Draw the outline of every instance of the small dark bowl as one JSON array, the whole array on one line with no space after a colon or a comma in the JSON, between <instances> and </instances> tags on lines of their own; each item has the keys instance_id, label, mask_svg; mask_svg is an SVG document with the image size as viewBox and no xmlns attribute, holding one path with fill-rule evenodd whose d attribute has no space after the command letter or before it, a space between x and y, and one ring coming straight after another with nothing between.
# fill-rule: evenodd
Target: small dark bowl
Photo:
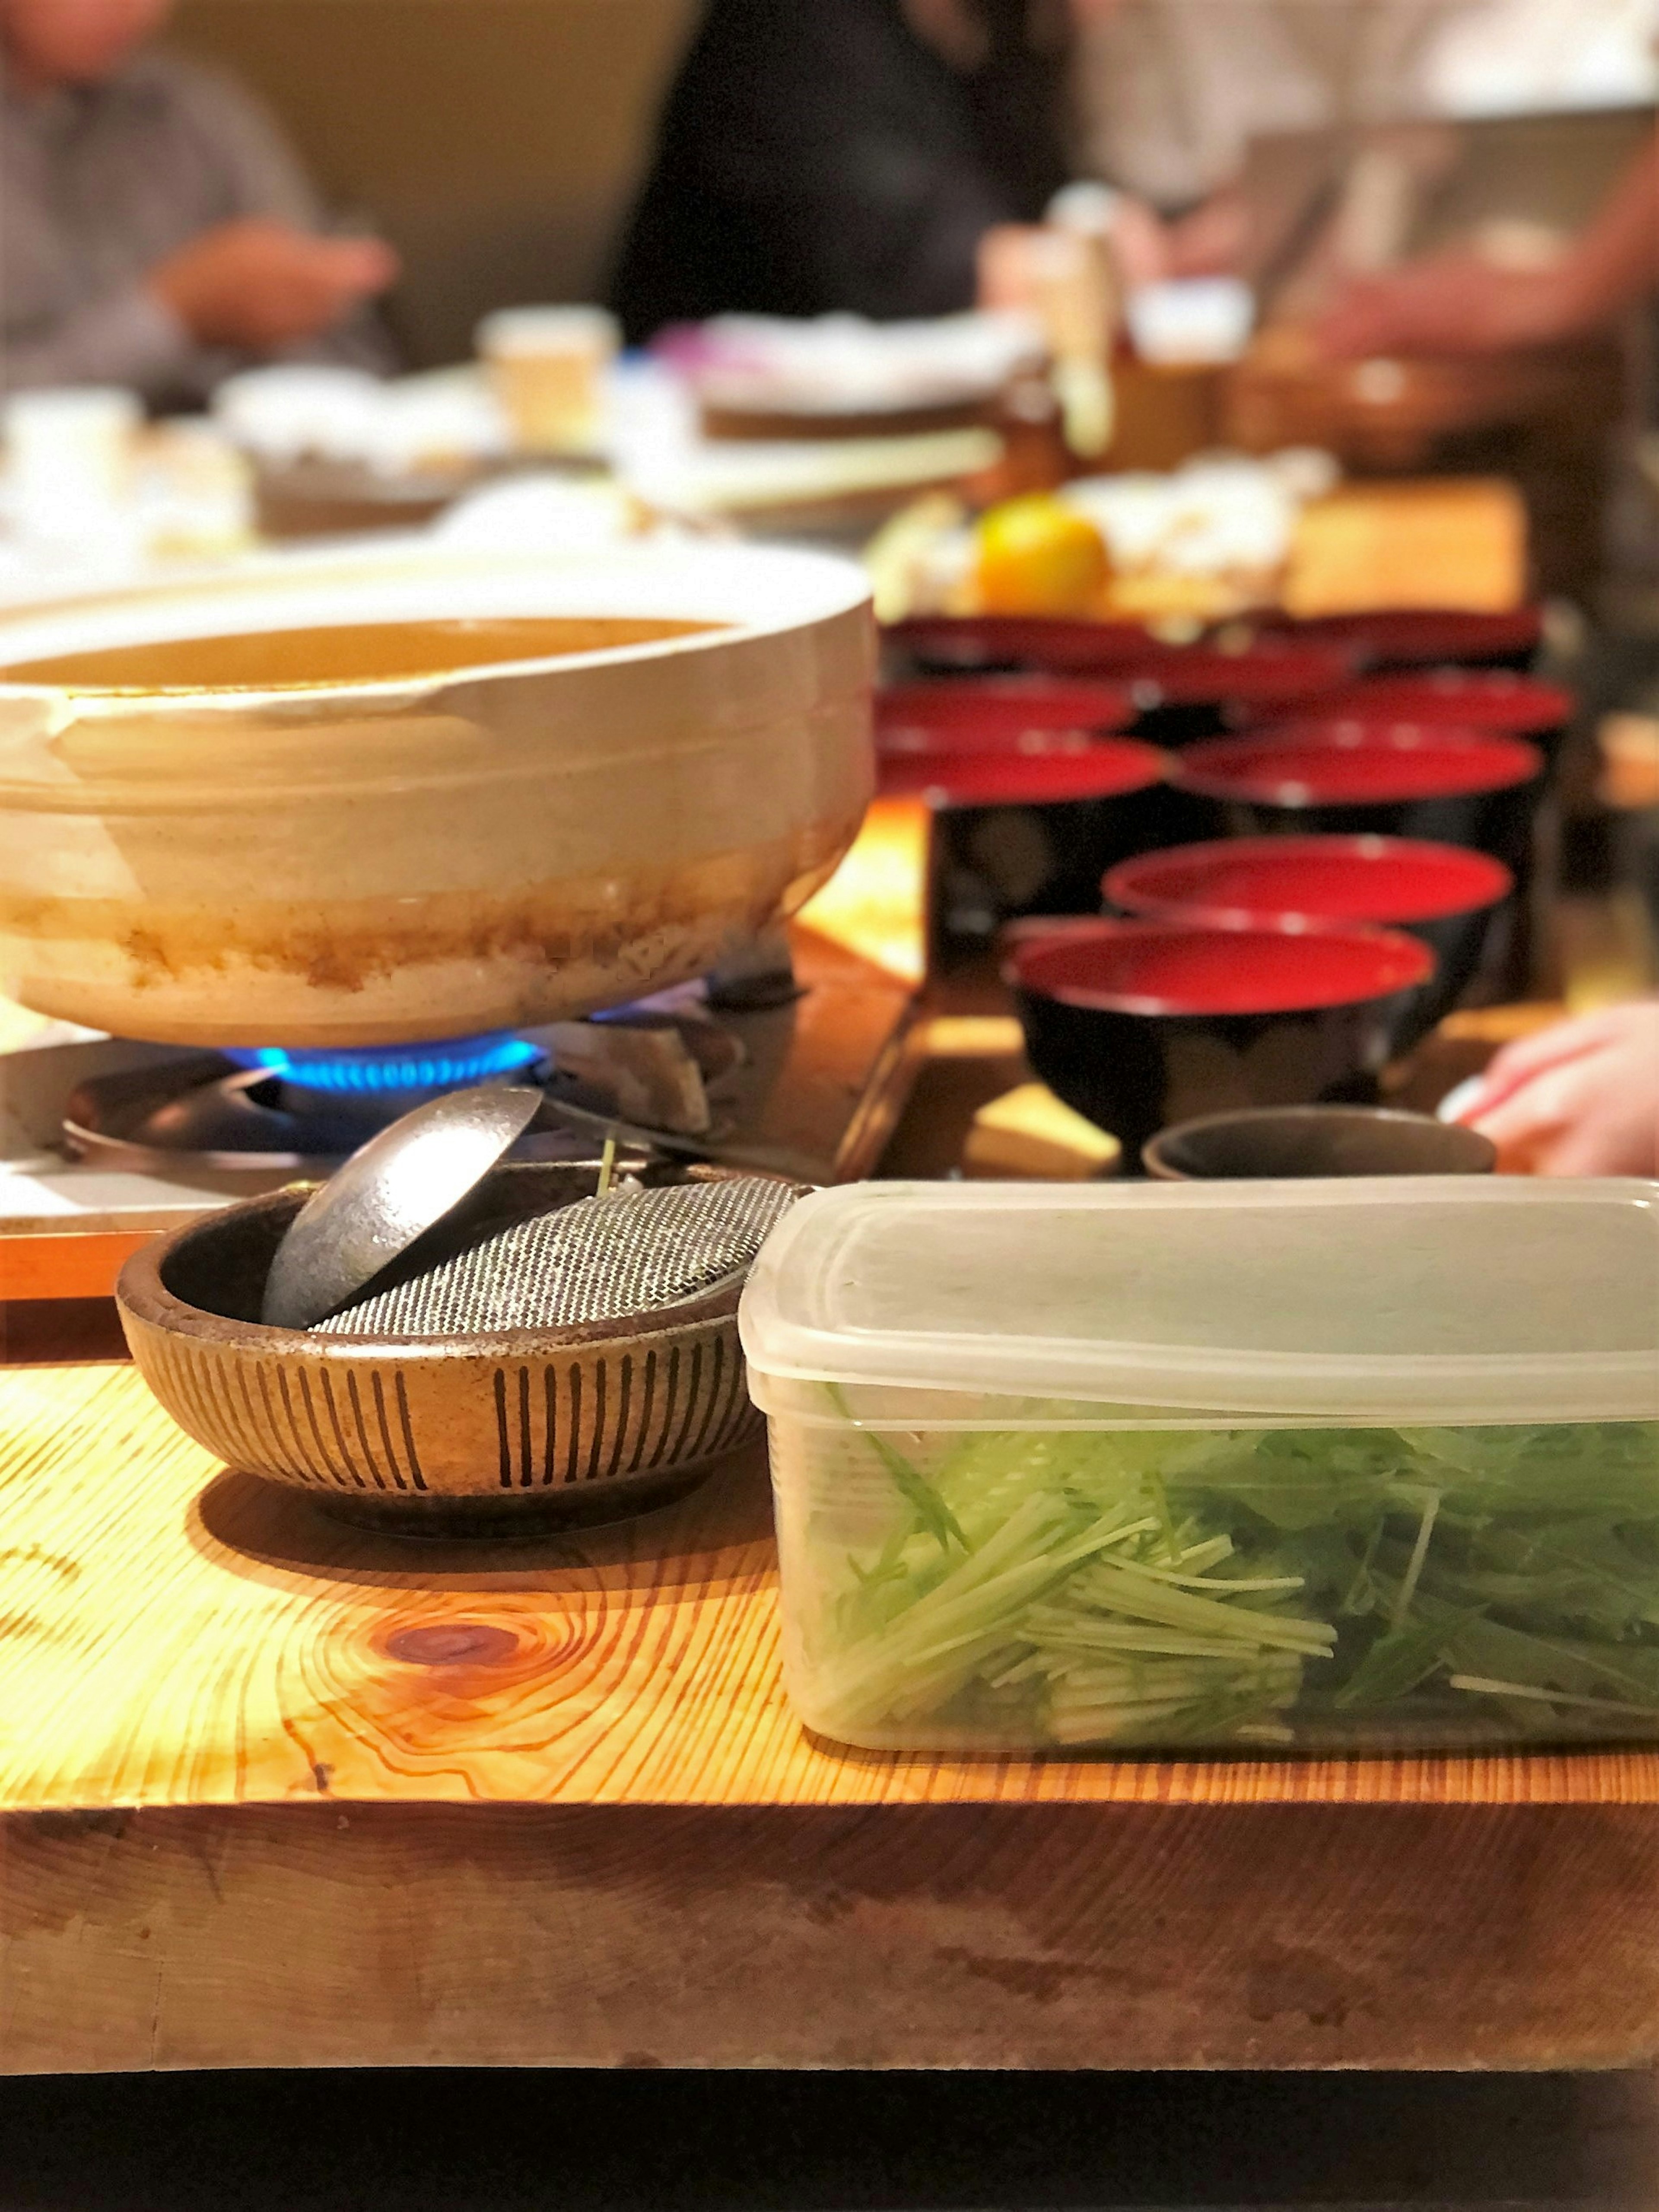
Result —
<instances>
[{"instance_id":1,"label":"small dark bowl","mask_svg":"<svg viewBox=\"0 0 1659 2212\"><path fill-rule=\"evenodd\" d=\"M1006 749L1010 740L1030 743L1032 750L1042 750L1044 738L1121 731L1134 720L1136 709L1127 687L1103 682L1027 676L894 685L877 693L876 721L878 748L885 752L941 750Z\"/></svg>"},{"instance_id":2,"label":"small dark bowl","mask_svg":"<svg viewBox=\"0 0 1659 2212\"><path fill-rule=\"evenodd\" d=\"M1296 722L1191 748L1181 756L1172 774L1184 789L1217 803L1216 829L1237 836L1368 834L1470 848L1502 862L1523 886L1529 880L1533 811L1546 768L1541 752L1522 739L1454 729L1338 720Z\"/></svg>"},{"instance_id":3,"label":"small dark bowl","mask_svg":"<svg viewBox=\"0 0 1659 2212\"><path fill-rule=\"evenodd\" d=\"M1202 1117L1162 1131L1142 1147L1142 1164L1152 1178L1171 1181L1486 1174L1496 1168L1497 1146L1474 1130L1443 1124L1430 1116L1364 1106L1316 1105L1249 1110Z\"/></svg>"},{"instance_id":4,"label":"small dark bowl","mask_svg":"<svg viewBox=\"0 0 1659 2212\"><path fill-rule=\"evenodd\" d=\"M1354 674L1354 653L1341 644L1299 641L1265 633L1231 650L1205 645L1161 648L1122 668L1139 712L1135 732L1151 742L1179 747L1209 738L1254 720L1263 703L1322 700L1344 687Z\"/></svg>"},{"instance_id":5,"label":"small dark bowl","mask_svg":"<svg viewBox=\"0 0 1659 2212\"><path fill-rule=\"evenodd\" d=\"M1422 609L1338 616L1275 623L1271 628L1295 639L1335 643L1352 650L1366 670L1394 670L1440 666L1500 668L1520 673L1528 670L1542 641L1542 611L1534 605L1501 613Z\"/></svg>"},{"instance_id":6,"label":"small dark bowl","mask_svg":"<svg viewBox=\"0 0 1659 2212\"><path fill-rule=\"evenodd\" d=\"M1016 738L1005 738L999 746L985 743L961 749L951 743L884 754L877 764L880 796L925 796L936 808L951 809L1067 805L1110 799L1162 782L1170 766L1162 752L1135 740L1116 737L1029 750Z\"/></svg>"},{"instance_id":7,"label":"small dark bowl","mask_svg":"<svg viewBox=\"0 0 1659 2212\"><path fill-rule=\"evenodd\" d=\"M1060 674L1110 672L1155 649L1158 641L1150 629L1137 623L1036 617L923 617L886 627L883 639L896 653L921 669L945 674L1025 669Z\"/></svg>"},{"instance_id":8,"label":"small dark bowl","mask_svg":"<svg viewBox=\"0 0 1659 2212\"><path fill-rule=\"evenodd\" d=\"M1014 995L1033 1068L1061 1100L1117 1137L1129 1157L1170 1121L1243 1107L1375 1099L1376 1078L1413 1020L1416 1000L1434 971L1431 954L1416 939L1392 933L1358 931L1211 931L1164 922L1091 920L1028 926L1011 946L1004 976Z\"/></svg>"},{"instance_id":9,"label":"small dark bowl","mask_svg":"<svg viewBox=\"0 0 1659 2212\"><path fill-rule=\"evenodd\" d=\"M888 753L878 763L882 796L924 796L934 811L933 952L946 963L983 950L1000 927L1023 915L1092 913L1098 910L1100 878L1117 860L1158 843L1177 842L1206 819L1205 805L1169 787L1166 757L1143 744L1118 738L1054 743L1048 750L1029 750L1023 738L1005 738L999 750L988 745Z\"/></svg>"},{"instance_id":10,"label":"small dark bowl","mask_svg":"<svg viewBox=\"0 0 1659 2212\"><path fill-rule=\"evenodd\" d=\"M1366 676L1322 694L1312 702L1301 692L1246 705L1234 716L1240 727L1314 716L1322 720L1351 720L1369 724L1391 722L1529 738L1552 760L1576 708L1573 696L1564 688L1527 675L1497 670L1443 667Z\"/></svg>"},{"instance_id":11,"label":"small dark bowl","mask_svg":"<svg viewBox=\"0 0 1659 2212\"><path fill-rule=\"evenodd\" d=\"M1420 939L1436 956L1437 978L1423 994L1417 1018L1425 1033L1455 1006L1480 971L1514 887L1513 872L1490 855L1455 846L1362 836L1242 838L1146 854L1121 862L1106 874L1102 889L1109 904L1127 913L1211 927L1302 928L1335 926L1401 927Z\"/></svg>"}]
</instances>

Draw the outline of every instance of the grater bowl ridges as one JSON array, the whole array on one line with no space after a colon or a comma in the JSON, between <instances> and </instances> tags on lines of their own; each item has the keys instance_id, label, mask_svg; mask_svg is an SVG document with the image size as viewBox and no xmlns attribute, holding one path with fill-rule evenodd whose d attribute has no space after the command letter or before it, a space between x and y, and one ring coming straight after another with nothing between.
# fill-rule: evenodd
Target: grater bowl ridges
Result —
<instances>
[{"instance_id":1,"label":"grater bowl ridges","mask_svg":"<svg viewBox=\"0 0 1659 2212\"><path fill-rule=\"evenodd\" d=\"M743 1274L641 1316L461 1335L357 1335L269 1328L253 1319L269 1257L305 1194L289 1191L230 1208L136 1254L118 1284L118 1304L133 1356L161 1402L186 1432L228 1466L301 1492L336 1516L410 1534L523 1534L641 1510L694 1485L720 1457L759 1437L761 1421L750 1402L736 1318ZM539 1196L579 1201L593 1190L595 1168L539 1163L498 1168L483 1188L508 1214ZM647 1171L664 1185L734 1180L726 1170L698 1167ZM791 1201L800 1187L778 1186Z\"/></svg>"}]
</instances>

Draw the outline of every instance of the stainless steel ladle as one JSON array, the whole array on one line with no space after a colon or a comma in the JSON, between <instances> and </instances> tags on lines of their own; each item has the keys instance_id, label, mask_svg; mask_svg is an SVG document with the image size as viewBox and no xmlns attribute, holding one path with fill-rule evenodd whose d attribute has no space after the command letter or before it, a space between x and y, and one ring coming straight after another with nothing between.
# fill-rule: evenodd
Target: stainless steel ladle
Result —
<instances>
[{"instance_id":1,"label":"stainless steel ladle","mask_svg":"<svg viewBox=\"0 0 1659 2212\"><path fill-rule=\"evenodd\" d=\"M272 1261L263 1297L261 1318L268 1326L307 1329L348 1301L465 1199L529 1127L544 1103L540 1090L498 1084L450 1093L415 1109L369 1140L311 1196L290 1224Z\"/></svg>"}]
</instances>

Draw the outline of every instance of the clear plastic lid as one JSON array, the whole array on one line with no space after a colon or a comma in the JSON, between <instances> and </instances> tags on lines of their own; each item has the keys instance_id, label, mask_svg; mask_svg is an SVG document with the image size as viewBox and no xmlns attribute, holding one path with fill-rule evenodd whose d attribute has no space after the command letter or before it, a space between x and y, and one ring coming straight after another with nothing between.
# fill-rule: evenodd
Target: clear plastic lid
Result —
<instances>
[{"instance_id":1,"label":"clear plastic lid","mask_svg":"<svg viewBox=\"0 0 1659 2212\"><path fill-rule=\"evenodd\" d=\"M1431 1177L1220 1184L1054 1187L890 1183L853 1185L811 1196L787 1215L761 1252L742 1305L743 1344L757 1376L906 1388L1369 1425L1659 1419L1659 1183Z\"/></svg>"}]
</instances>

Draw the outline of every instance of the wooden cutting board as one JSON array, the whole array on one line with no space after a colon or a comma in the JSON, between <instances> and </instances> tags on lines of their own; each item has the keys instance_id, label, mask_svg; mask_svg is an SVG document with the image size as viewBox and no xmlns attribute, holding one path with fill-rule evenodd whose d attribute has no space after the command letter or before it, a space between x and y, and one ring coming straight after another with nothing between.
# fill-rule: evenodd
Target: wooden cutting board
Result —
<instances>
[{"instance_id":1,"label":"wooden cutting board","mask_svg":"<svg viewBox=\"0 0 1659 2212\"><path fill-rule=\"evenodd\" d=\"M730 1463L692 1500L649 1520L521 1547L454 1548L340 1529L302 1501L221 1469L171 1426L130 1366L73 1361L63 1332L57 1362L0 1368L0 2071L310 2064L1578 2067L1648 2063L1659 2053L1659 1753L1292 1762L944 1760L844 1753L800 1730L780 1686L775 1570L764 1468L755 1455ZM39 1328L15 1333L16 1352L42 1352Z\"/></svg>"},{"instance_id":2,"label":"wooden cutting board","mask_svg":"<svg viewBox=\"0 0 1659 2212\"><path fill-rule=\"evenodd\" d=\"M1304 510L1298 522L1282 594L1286 611L1300 618L1429 606L1502 613L1523 603L1528 590L1528 520L1523 502L1513 486L1498 479L1450 478L1349 484Z\"/></svg>"}]
</instances>

